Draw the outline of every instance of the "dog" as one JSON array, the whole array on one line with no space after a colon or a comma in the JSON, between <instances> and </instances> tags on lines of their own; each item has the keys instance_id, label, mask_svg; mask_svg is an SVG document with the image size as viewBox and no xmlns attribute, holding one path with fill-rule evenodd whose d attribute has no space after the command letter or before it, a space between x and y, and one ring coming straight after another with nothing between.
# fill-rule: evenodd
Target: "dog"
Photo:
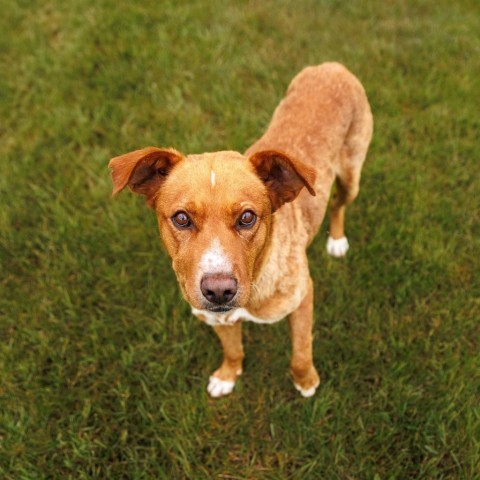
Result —
<instances>
[{"instance_id":1,"label":"dog","mask_svg":"<svg viewBox=\"0 0 480 480\"><path fill-rule=\"evenodd\" d=\"M330 62L303 69L292 81L284 98L276 109L265 134L242 154L232 151L185 155L172 148L149 147L112 158L109 164L115 195L127 186L134 192L143 196L156 214L162 241L169 255L183 295L190 304L194 315L215 329L225 353L221 366L210 376L207 389L212 398L230 394L241 372L244 355L241 335L242 321L272 324L288 316L292 345L291 370L295 388L305 397L313 396L321 380L313 364L312 341L314 287L309 271L306 249L318 231L324 217L333 183L337 185L330 206L330 228L326 251L335 258L344 256L350 246L344 232L345 208L358 194L361 171L372 135L373 119L365 91L358 79L341 64Z\"/></svg>"}]
</instances>

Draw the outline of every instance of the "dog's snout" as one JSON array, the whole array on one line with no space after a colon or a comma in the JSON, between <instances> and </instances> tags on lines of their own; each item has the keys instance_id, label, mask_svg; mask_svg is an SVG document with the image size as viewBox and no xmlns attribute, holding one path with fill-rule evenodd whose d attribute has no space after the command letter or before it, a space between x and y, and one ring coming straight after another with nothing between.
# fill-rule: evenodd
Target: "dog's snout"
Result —
<instances>
[{"instance_id":1,"label":"dog's snout","mask_svg":"<svg viewBox=\"0 0 480 480\"><path fill-rule=\"evenodd\" d=\"M200 287L203 295L209 302L219 305L226 304L234 298L237 292L237 282L235 278L227 274L218 273L220 274L216 274L206 275L202 278Z\"/></svg>"}]
</instances>

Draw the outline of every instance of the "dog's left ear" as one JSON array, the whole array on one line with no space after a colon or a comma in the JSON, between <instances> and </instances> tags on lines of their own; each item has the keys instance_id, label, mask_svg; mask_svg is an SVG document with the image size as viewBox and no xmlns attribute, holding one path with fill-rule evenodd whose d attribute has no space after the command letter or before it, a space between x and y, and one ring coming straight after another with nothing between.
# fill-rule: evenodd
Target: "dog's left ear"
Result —
<instances>
[{"instance_id":1,"label":"dog's left ear","mask_svg":"<svg viewBox=\"0 0 480 480\"><path fill-rule=\"evenodd\" d=\"M248 159L254 167L258 175L265 184L268 190L273 212L285 203L293 201L298 195L303 187L306 187L310 194L314 196L316 195L314 188L316 173L313 168L278 151L271 150L257 152Z\"/></svg>"},{"instance_id":2,"label":"dog's left ear","mask_svg":"<svg viewBox=\"0 0 480 480\"><path fill-rule=\"evenodd\" d=\"M143 149L134 151L123 155L112 158L109 163L113 185L113 190L112 195L115 195L128 185L130 189L134 192L145 196L149 206L153 208L155 203L156 196L161 185L165 181L166 177L175 164L184 158L183 155L174 149L162 149L155 147L148 147Z\"/></svg>"}]
</instances>

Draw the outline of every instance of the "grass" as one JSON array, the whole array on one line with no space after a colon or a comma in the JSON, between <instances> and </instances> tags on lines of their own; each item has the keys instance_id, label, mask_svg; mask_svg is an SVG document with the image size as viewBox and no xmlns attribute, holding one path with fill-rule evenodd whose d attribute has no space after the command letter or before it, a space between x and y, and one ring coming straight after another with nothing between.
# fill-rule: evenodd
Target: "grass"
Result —
<instances>
[{"instance_id":1,"label":"grass","mask_svg":"<svg viewBox=\"0 0 480 480\"><path fill-rule=\"evenodd\" d=\"M480 479L480 183L478 173L480 9L476 0L449 1L344 2L323 0L222 2L218 0L115 2L111 0L44 1L0 0L0 203L0 477L8 480L61 479L463 479ZM270 327L245 324L246 371L232 396L214 401L205 392L207 377L218 364L222 354L212 331L194 319L179 293L169 261L158 240L154 216L131 194L111 200L107 162L112 156L147 145L173 146L185 152L246 148L262 132L292 76L304 66L334 59L345 63L364 82L375 117L375 136L363 174L361 195L349 210L347 226L352 248L346 261L336 261L326 256L324 227L309 252L316 289L315 357L324 382L314 398L305 401L294 391L288 374L289 342L285 321Z\"/></svg>"}]
</instances>

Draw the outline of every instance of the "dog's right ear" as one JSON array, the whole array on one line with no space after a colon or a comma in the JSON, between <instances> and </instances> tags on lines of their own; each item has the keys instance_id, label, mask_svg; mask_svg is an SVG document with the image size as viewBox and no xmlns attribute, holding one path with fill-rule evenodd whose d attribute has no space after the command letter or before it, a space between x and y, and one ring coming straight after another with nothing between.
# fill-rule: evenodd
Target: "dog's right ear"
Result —
<instances>
[{"instance_id":1,"label":"dog's right ear","mask_svg":"<svg viewBox=\"0 0 480 480\"><path fill-rule=\"evenodd\" d=\"M174 149L162 149L155 147L148 147L143 149L134 151L123 155L112 158L109 163L113 185L113 190L112 195L116 195L127 186L134 192L145 196L149 206L153 208L159 188L174 165L184 158L182 154Z\"/></svg>"}]
</instances>

